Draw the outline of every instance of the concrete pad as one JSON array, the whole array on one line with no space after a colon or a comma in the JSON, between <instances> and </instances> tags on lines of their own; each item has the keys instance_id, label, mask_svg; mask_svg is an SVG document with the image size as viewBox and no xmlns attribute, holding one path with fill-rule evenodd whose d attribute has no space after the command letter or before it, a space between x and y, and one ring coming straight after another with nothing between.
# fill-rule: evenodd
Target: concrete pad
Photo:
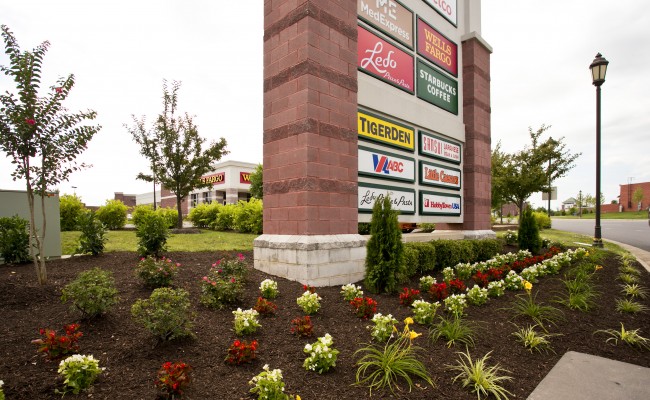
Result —
<instances>
[{"instance_id":1,"label":"concrete pad","mask_svg":"<svg viewBox=\"0 0 650 400\"><path fill-rule=\"evenodd\" d=\"M586 354L569 351L559 361L531 394L528 400L630 400L650 400L650 369L631 364Z\"/></svg>"}]
</instances>

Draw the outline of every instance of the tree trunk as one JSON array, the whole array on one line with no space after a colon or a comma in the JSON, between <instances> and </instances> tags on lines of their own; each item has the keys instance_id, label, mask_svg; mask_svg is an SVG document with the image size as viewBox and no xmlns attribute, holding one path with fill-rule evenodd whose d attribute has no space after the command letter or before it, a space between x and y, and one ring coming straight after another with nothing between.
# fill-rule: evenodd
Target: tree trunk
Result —
<instances>
[{"instance_id":1,"label":"tree trunk","mask_svg":"<svg viewBox=\"0 0 650 400\"><path fill-rule=\"evenodd\" d=\"M30 254L32 257L39 285L43 285L47 284L47 274L43 252L43 247L42 242L38 235L35 222L35 202L33 189L31 185L29 170L29 161L26 162L26 184L28 203L30 214L30 225L29 229L30 233Z\"/></svg>"},{"instance_id":2,"label":"tree trunk","mask_svg":"<svg viewBox=\"0 0 650 400\"><path fill-rule=\"evenodd\" d=\"M178 211L177 227L178 229L182 229L183 227L183 217L182 212L181 205L182 197L181 199L180 195L176 195L177 199L177 213Z\"/></svg>"}]
</instances>

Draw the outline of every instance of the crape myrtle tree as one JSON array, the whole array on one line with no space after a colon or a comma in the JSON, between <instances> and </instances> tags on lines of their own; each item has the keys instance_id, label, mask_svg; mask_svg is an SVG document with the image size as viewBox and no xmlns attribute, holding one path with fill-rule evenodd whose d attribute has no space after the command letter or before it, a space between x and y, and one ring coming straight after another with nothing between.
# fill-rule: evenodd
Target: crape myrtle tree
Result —
<instances>
[{"instance_id":1,"label":"crape myrtle tree","mask_svg":"<svg viewBox=\"0 0 650 400\"><path fill-rule=\"evenodd\" d=\"M166 81L163 81L163 112L158 116L151 130L146 130L144 117L139 120L133 117L135 125L128 129L134 139L141 147L141 153L150 161L152 175L140 173L137 178L153 181L158 181L176 195L178 216L177 228L182 228L183 216L181 206L182 200L186 198L192 190L200 188L212 188L212 183L202 182L200 178L213 169L213 163L229 152L226 149L226 141L223 137L217 142L211 142L207 149L202 150L206 140L199 136L197 127L190 116L186 113L179 116L177 112L178 94L180 87L180 82L173 81L169 89Z\"/></svg>"},{"instance_id":2,"label":"crape myrtle tree","mask_svg":"<svg viewBox=\"0 0 650 400\"><path fill-rule=\"evenodd\" d=\"M550 192L550 183L566 175L575 165L575 161L581 153L572 154L567 150L562 138L557 140L550 137L544 141L541 140L541 135L551 127L543 125L536 132L529 128L531 144L520 151L510 154L501 151L500 141L492 152L492 193L497 195L501 199L515 204L518 208L521 216L526 201L534 192Z\"/></svg>"},{"instance_id":3,"label":"crape myrtle tree","mask_svg":"<svg viewBox=\"0 0 650 400\"><path fill-rule=\"evenodd\" d=\"M13 34L6 25L2 25L1 29L9 64L0 66L0 71L13 79L16 91L0 94L0 149L6 153L15 168L11 174L13 180L25 180L30 217L30 234L32 241L30 248L39 284L43 285L47 283L47 275L44 250L44 239L46 232L45 197L54 195L50 192L60 183L68 180L70 174L87 166L74 160L86 149L88 143L101 127L85 125L86 120L94 120L97 112L90 110L84 112L70 113L62 105L74 85L74 74L60 79L41 97L39 93L43 58L50 44L47 40L31 51L21 51ZM42 222L39 227L35 223L35 201L37 195L40 200Z\"/></svg>"}]
</instances>

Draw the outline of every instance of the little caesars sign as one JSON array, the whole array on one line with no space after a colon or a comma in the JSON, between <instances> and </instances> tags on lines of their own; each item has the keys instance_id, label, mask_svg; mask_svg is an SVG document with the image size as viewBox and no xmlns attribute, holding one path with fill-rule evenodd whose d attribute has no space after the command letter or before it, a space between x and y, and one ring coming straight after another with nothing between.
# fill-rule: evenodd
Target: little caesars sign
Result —
<instances>
[{"instance_id":1,"label":"little caesars sign","mask_svg":"<svg viewBox=\"0 0 650 400\"><path fill-rule=\"evenodd\" d=\"M394 209L398 210L403 221L437 221L433 217L460 217L462 212L462 143L452 138L462 135L462 122L453 121L459 116L460 91L459 87L458 44L452 37L461 38L457 31L457 0L357 0L358 28L358 71L383 83L360 84L357 132L359 140L358 161L358 209L361 214L370 213L376 200L389 196ZM443 132L450 127L459 126L453 133ZM364 88L372 91L371 97L363 93ZM417 115L433 116L418 119ZM447 122L435 125L442 118ZM370 104L363 103L371 99Z\"/></svg>"}]
</instances>

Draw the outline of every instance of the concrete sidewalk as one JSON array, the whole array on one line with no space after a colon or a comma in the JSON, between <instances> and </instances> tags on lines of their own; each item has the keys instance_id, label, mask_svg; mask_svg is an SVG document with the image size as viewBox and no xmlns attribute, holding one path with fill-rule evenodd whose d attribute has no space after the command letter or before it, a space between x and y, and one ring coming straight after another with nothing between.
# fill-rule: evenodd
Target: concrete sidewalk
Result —
<instances>
[{"instance_id":1,"label":"concrete sidewalk","mask_svg":"<svg viewBox=\"0 0 650 400\"><path fill-rule=\"evenodd\" d=\"M531 394L527 400L650 400L650 369L622 362L586 354L569 351L559 361Z\"/></svg>"}]
</instances>

